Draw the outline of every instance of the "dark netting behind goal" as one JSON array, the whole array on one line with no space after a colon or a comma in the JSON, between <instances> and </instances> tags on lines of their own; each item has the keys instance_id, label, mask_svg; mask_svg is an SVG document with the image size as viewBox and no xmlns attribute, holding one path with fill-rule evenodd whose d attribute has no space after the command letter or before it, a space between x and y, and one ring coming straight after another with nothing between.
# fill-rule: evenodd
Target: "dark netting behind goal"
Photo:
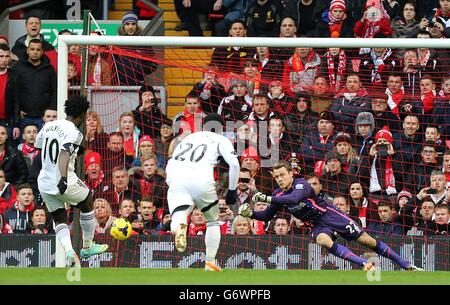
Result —
<instances>
[{"instance_id":1,"label":"dark netting behind goal","mask_svg":"<svg viewBox=\"0 0 450 305\"><path fill-rule=\"evenodd\" d=\"M169 257L178 257L170 233L164 169L176 145L186 136L201 129L201 118L208 112L218 112L227 122L226 135L235 146L242 167L249 170L241 173L238 191L240 200L235 206L227 206L223 199L228 186L226 163L220 163L215 172L219 201L222 238L218 258L222 265L230 268L247 266L243 261L255 259L256 251L273 264L278 265L275 253L284 252L291 262L308 257L308 263L288 264L288 268L305 268L320 263L333 269L338 263L316 248L309 238L310 226L282 211L269 222L251 221L237 216L239 204L249 202L257 190L269 195L278 187L272 176L272 166L281 159L290 163L296 176L307 178L319 196L340 209L369 233L380 237L404 257L415 260L417 265L448 271L448 229L449 217L447 184L450 179L450 155L447 151L450 138L450 79L448 66L449 54L447 50L429 49L399 49L379 48L371 49L249 48L135 47L110 46L91 49L89 58L88 95L94 110L87 118L87 144L91 154L85 158L86 178L95 198L103 198L95 204L111 206L111 217L126 217L135 222L136 234L151 235L152 245L135 238L122 243L112 241L115 263L139 267L138 258L153 245ZM181 260L203 260L204 252L205 219L198 210L190 216L189 237L198 236L188 243L189 256ZM107 234L111 219L108 212L99 217L98 239ZM79 94L79 73L72 74L70 93ZM79 58L74 47L69 68L79 69ZM224 263L233 252L239 253L241 263ZM350 243L356 253L371 256L372 252ZM266 208L263 203L251 203L256 210ZM131 212L132 205L140 214ZM101 170L90 164L100 164Z\"/></svg>"}]
</instances>

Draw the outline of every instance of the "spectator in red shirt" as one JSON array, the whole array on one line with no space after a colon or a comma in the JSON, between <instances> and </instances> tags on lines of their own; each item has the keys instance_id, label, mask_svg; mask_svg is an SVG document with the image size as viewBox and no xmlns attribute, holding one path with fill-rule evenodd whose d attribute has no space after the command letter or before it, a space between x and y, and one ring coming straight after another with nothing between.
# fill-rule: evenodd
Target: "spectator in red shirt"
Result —
<instances>
[{"instance_id":1,"label":"spectator in red shirt","mask_svg":"<svg viewBox=\"0 0 450 305\"><path fill-rule=\"evenodd\" d=\"M0 169L0 214L4 214L5 211L13 206L17 199L17 193L14 187L11 183L6 181L5 177L5 173L3 169Z\"/></svg>"},{"instance_id":2,"label":"spectator in red shirt","mask_svg":"<svg viewBox=\"0 0 450 305\"><path fill-rule=\"evenodd\" d=\"M152 196L154 205L158 208L162 208L166 206L166 185L163 176L158 173L158 169L156 165L156 157L154 154L150 156L142 159L142 164L140 168L140 172L135 175L135 180L133 184L137 187L138 191L142 197Z\"/></svg>"},{"instance_id":3,"label":"spectator in red shirt","mask_svg":"<svg viewBox=\"0 0 450 305\"><path fill-rule=\"evenodd\" d=\"M389 17L383 7L377 7L372 3L367 3L365 9L364 13L361 19L357 21L355 25L353 30L356 37L365 38L374 38L377 34L381 34L387 37L391 37L393 30L389 22ZM368 51L364 50L361 54L368 53Z\"/></svg>"},{"instance_id":4,"label":"spectator in red shirt","mask_svg":"<svg viewBox=\"0 0 450 305\"><path fill-rule=\"evenodd\" d=\"M101 155L95 152L88 152L84 157L85 182L89 188L92 195L94 199L99 197L102 198L107 194L111 193L111 187L105 180L105 175L102 169L101 164L102 160Z\"/></svg>"},{"instance_id":5,"label":"spectator in red shirt","mask_svg":"<svg viewBox=\"0 0 450 305\"><path fill-rule=\"evenodd\" d=\"M195 92L191 91L185 98L185 107L184 111L179 113L175 115L173 120L176 125L180 121L184 121L188 123L191 131L191 133L201 130L202 120L206 115L202 110L199 97Z\"/></svg>"},{"instance_id":6,"label":"spectator in red shirt","mask_svg":"<svg viewBox=\"0 0 450 305\"><path fill-rule=\"evenodd\" d=\"M269 231L270 222L265 222L260 220L252 219L251 220L252 232L257 235L262 235L266 234L266 231ZM254 211L262 211L266 209L268 205L268 203L264 202L255 202L253 206Z\"/></svg>"},{"instance_id":7,"label":"spectator in red shirt","mask_svg":"<svg viewBox=\"0 0 450 305\"><path fill-rule=\"evenodd\" d=\"M205 235L206 231L206 223L207 223L206 219L203 214L198 208L194 208L191 215L190 220L190 222L188 228L188 235L192 236L201 235Z\"/></svg>"}]
</instances>

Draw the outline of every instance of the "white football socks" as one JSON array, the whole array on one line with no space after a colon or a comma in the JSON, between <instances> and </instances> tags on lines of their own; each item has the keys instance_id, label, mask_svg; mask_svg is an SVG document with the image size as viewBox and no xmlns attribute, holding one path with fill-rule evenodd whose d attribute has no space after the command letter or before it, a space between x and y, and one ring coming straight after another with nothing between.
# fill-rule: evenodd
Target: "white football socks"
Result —
<instances>
[{"instance_id":1,"label":"white football socks","mask_svg":"<svg viewBox=\"0 0 450 305\"><path fill-rule=\"evenodd\" d=\"M84 248L89 248L91 247L94 236L95 230L95 214L93 209L91 212L85 213L80 213L80 225L82 229L83 247Z\"/></svg>"},{"instance_id":2,"label":"white football socks","mask_svg":"<svg viewBox=\"0 0 450 305\"><path fill-rule=\"evenodd\" d=\"M60 242L66 254L71 250L73 251L73 247L71 241L70 231L68 227L68 225L63 223L64 224L58 224L55 228L56 236Z\"/></svg>"},{"instance_id":3,"label":"white football socks","mask_svg":"<svg viewBox=\"0 0 450 305\"><path fill-rule=\"evenodd\" d=\"M205 237L206 252L206 256L205 261L215 262L215 258L220 244L221 234L220 227L219 223L216 221L214 222L208 222Z\"/></svg>"}]
</instances>

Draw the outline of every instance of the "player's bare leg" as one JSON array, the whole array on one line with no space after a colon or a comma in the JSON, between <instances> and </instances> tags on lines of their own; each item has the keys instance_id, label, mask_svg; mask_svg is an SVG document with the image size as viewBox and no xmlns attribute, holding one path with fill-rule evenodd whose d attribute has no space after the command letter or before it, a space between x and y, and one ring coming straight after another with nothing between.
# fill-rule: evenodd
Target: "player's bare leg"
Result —
<instances>
[{"instance_id":1,"label":"player's bare leg","mask_svg":"<svg viewBox=\"0 0 450 305\"><path fill-rule=\"evenodd\" d=\"M373 270L374 266L365 259L360 257L355 254L350 250L344 246L334 242L330 236L324 233L320 233L316 238L316 243L325 248L331 253L341 258L346 260L357 264L362 267L366 271Z\"/></svg>"},{"instance_id":2,"label":"player's bare leg","mask_svg":"<svg viewBox=\"0 0 450 305\"><path fill-rule=\"evenodd\" d=\"M387 258L397 263L402 268L409 271L422 271L424 270L411 264L407 261L401 257L387 245L383 242L372 237L368 234L365 231L356 241L361 244L365 245L374 251L378 254Z\"/></svg>"},{"instance_id":3,"label":"player's bare leg","mask_svg":"<svg viewBox=\"0 0 450 305\"><path fill-rule=\"evenodd\" d=\"M87 258L91 256L105 252L110 247L106 244L97 244L93 241L95 230L95 216L92 196L89 194L85 200L77 205L81 212L80 215L80 225L82 229L83 243L83 247L80 252L80 256L83 258Z\"/></svg>"},{"instance_id":4,"label":"player's bare leg","mask_svg":"<svg viewBox=\"0 0 450 305\"><path fill-rule=\"evenodd\" d=\"M219 272L223 270L217 265L216 258L217 253L220 243L221 236L220 225L218 221L217 222L219 212L217 202L208 209L204 211L204 215L207 220L207 227L205 237L206 252L205 263L205 271L217 271Z\"/></svg>"}]
</instances>

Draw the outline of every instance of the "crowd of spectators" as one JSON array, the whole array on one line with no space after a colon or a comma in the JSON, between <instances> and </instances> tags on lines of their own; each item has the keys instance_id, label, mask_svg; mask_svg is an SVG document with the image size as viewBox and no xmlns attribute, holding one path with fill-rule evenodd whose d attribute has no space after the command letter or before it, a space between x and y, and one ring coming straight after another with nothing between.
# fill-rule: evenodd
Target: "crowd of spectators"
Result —
<instances>
[{"instance_id":1,"label":"crowd of spectators","mask_svg":"<svg viewBox=\"0 0 450 305\"><path fill-rule=\"evenodd\" d=\"M136 62L120 49L106 53L101 47L91 47L90 51L89 84L95 87L110 85L116 74L121 85L140 85L138 106L134 111L121 113L115 132L105 133L100 115L91 110L86 117L86 153L83 158L85 181L94 196L98 234L105 234L115 217L123 217L131 222L135 234L170 234L170 218L166 198L165 167L175 148L186 136L201 129L202 117L213 111L235 125L224 134L234 143L241 165L238 188L238 199L235 205L227 205L224 200L227 180L225 164L219 163L216 172L222 234L301 234L310 232L310 225L281 212L269 223L239 217L237 210L242 203L251 203L255 210L264 210L268 204L251 201L252 195L259 191L269 195L277 187L270 170L277 160L284 159L290 162L296 175L308 180L316 194L343 211L367 230L376 234L447 235L450 218L448 203L450 199L450 77L447 71L447 50L377 48L369 49L257 48L227 47L214 49L210 64L185 98L185 109L170 119L161 111L157 92L144 79L157 68L156 62ZM40 152L33 147L36 135L44 122L56 119L55 108L56 74L50 58L55 50L39 34L40 18L29 17L26 25L27 33L10 49L8 40L0 44L0 209L2 233L25 233L44 234L52 232L51 217L46 212L36 186L36 180L40 167ZM217 34L226 30L225 37L279 36L284 38L302 36L339 37L389 37L446 38L450 33L446 26L450 13L450 1L380 1L317 1L277 1L266 0L248 1L246 15L230 20L226 16L233 6L245 1L211 1L211 12L223 12L224 18L215 23ZM181 2L190 33L198 34L198 22L192 19L199 3L193 0ZM123 17L119 35L140 35L137 16L129 12ZM205 234L206 222L201 211L195 209L190 217L189 235ZM74 84L80 75L80 49L71 45L69 58L73 71L68 82ZM150 47L129 49L152 58L155 53Z\"/></svg>"}]
</instances>

